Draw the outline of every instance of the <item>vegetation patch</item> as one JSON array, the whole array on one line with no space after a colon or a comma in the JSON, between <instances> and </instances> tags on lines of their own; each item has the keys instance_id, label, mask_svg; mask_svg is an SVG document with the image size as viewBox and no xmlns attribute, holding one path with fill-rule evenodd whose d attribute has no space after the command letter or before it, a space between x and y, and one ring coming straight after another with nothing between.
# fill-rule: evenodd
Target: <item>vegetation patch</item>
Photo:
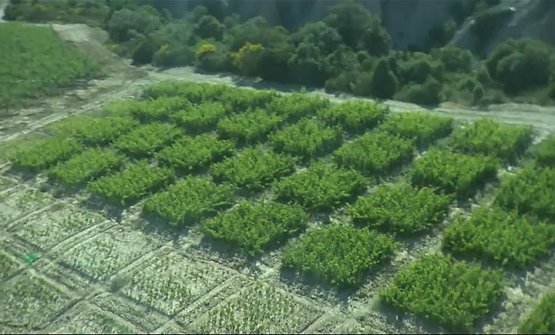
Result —
<instances>
[{"instance_id":1,"label":"vegetation patch","mask_svg":"<svg viewBox=\"0 0 555 335\"><path fill-rule=\"evenodd\" d=\"M420 159L416 160L409 172L409 178L414 186L430 186L435 187L442 191L454 194L460 198L465 198L473 196L474 192L486 182L496 177L497 169L499 164L498 160L490 157L479 155L470 156L465 154L451 152L446 150L432 149Z\"/></svg>"},{"instance_id":2,"label":"vegetation patch","mask_svg":"<svg viewBox=\"0 0 555 335\"><path fill-rule=\"evenodd\" d=\"M53 92L56 88L67 87L79 78L90 78L97 70L96 66L82 55L73 47L60 39L52 28L31 26L17 23L5 23L0 26L0 39L2 43L0 47L2 73L0 77L0 107L5 108L16 107L28 99L35 99Z\"/></svg>"},{"instance_id":3,"label":"vegetation patch","mask_svg":"<svg viewBox=\"0 0 555 335\"><path fill-rule=\"evenodd\" d=\"M10 225L17 219L54 203L54 199L50 195L31 188L24 188L15 192L1 195L0 198L0 226L5 226Z\"/></svg>"},{"instance_id":4,"label":"vegetation patch","mask_svg":"<svg viewBox=\"0 0 555 335\"><path fill-rule=\"evenodd\" d=\"M301 93L292 93L279 96L269 103L266 109L270 112L278 115L290 122L294 122L304 117L314 116L316 112L329 106L329 101L326 99L318 97L314 97Z\"/></svg>"},{"instance_id":5,"label":"vegetation patch","mask_svg":"<svg viewBox=\"0 0 555 335\"><path fill-rule=\"evenodd\" d=\"M214 100L223 104L228 112L235 113L242 113L251 109L265 109L266 105L272 101L276 97L276 93L271 91L235 88L227 86L220 94L215 96Z\"/></svg>"},{"instance_id":6,"label":"vegetation patch","mask_svg":"<svg viewBox=\"0 0 555 335\"><path fill-rule=\"evenodd\" d=\"M131 278L128 284L121 290L122 294L134 300L152 307L166 315L172 316L197 299L209 292L228 278L231 274L228 270L206 263L198 261L193 261L175 253L164 252L164 254L155 256L131 274Z\"/></svg>"},{"instance_id":7,"label":"vegetation patch","mask_svg":"<svg viewBox=\"0 0 555 335\"><path fill-rule=\"evenodd\" d=\"M538 165L548 167L555 167L555 135L550 135L537 145L535 149L533 154L536 161Z\"/></svg>"},{"instance_id":8,"label":"vegetation patch","mask_svg":"<svg viewBox=\"0 0 555 335\"><path fill-rule=\"evenodd\" d=\"M445 217L448 212L450 204L452 200L451 196L436 193L434 189L427 187L423 187L418 189L406 183L380 185L368 195L359 197L353 205L349 206L348 211L354 223L365 225L369 227L374 227L404 235L411 235L423 232L440 223Z\"/></svg>"},{"instance_id":9,"label":"vegetation patch","mask_svg":"<svg viewBox=\"0 0 555 335\"><path fill-rule=\"evenodd\" d=\"M227 158L222 162L211 165L210 173L216 182L230 182L247 190L255 191L263 189L273 181L284 176L293 173L295 166L295 159L289 156L276 153L258 147L254 148L248 148L234 156Z\"/></svg>"},{"instance_id":10,"label":"vegetation patch","mask_svg":"<svg viewBox=\"0 0 555 335\"><path fill-rule=\"evenodd\" d=\"M528 213L533 214L539 217L552 220L555 219L555 168L536 168L528 166L511 176L505 177L502 181L496 196L495 203L506 209L516 209L521 213Z\"/></svg>"},{"instance_id":11,"label":"vegetation patch","mask_svg":"<svg viewBox=\"0 0 555 335\"><path fill-rule=\"evenodd\" d=\"M523 268L531 264L540 257L549 254L553 245L555 245L555 226L544 222L537 222L531 218L520 216L516 211L508 212L497 207L489 208L483 207L474 210L469 219L457 218L454 223L447 228L442 243L443 249L455 255L470 257L476 259L487 259L506 267Z\"/></svg>"},{"instance_id":12,"label":"vegetation patch","mask_svg":"<svg viewBox=\"0 0 555 335\"><path fill-rule=\"evenodd\" d=\"M228 300L212 309L191 325L191 329L196 333L230 333L251 334L255 333L262 334L300 333L323 313L301 301L295 296L263 282L257 282L240 291L238 295L232 297Z\"/></svg>"},{"instance_id":13,"label":"vegetation patch","mask_svg":"<svg viewBox=\"0 0 555 335\"><path fill-rule=\"evenodd\" d=\"M327 124L333 126L339 125L346 131L353 133L362 133L375 127L384 120L389 111L388 107L384 105L362 101L353 100L340 103L336 103L325 109L322 109L317 116Z\"/></svg>"},{"instance_id":14,"label":"vegetation patch","mask_svg":"<svg viewBox=\"0 0 555 335\"><path fill-rule=\"evenodd\" d=\"M194 104L199 104L215 100L218 97L226 90L230 89L229 86L216 84L202 83L195 83L173 80L170 80L151 85L144 90L143 95L146 98L150 98L154 99L165 96L170 97L178 96L186 99Z\"/></svg>"},{"instance_id":15,"label":"vegetation patch","mask_svg":"<svg viewBox=\"0 0 555 335\"><path fill-rule=\"evenodd\" d=\"M327 127L322 123L314 119L303 119L297 123L281 130L272 135L270 141L274 150L301 157L306 160L308 160L324 154L338 147L342 142L342 129L339 127Z\"/></svg>"},{"instance_id":16,"label":"vegetation patch","mask_svg":"<svg viewBox=\"0 0 555 335\"><path fill-rule=\"evenodd\" d=\"M357 194L362 192L367 188L368 180L357 172L351 170L339 169L324 163L315 163L306 170L293 175L275 183L274 186L277 199L282 201L298 203L311 211L329 211L342 205L348 200Z\"/></svg>"},{"instance_id":17,"label":"vegetation patch","mask_svg":"<svg viewBox=\"0 0 555 335\"><path fill-rule=\"evenodd\" d=\"M384 132L369 132L344 145L334 152L333 157L337 165L344 167L355 169L366 175L371 175L376 174L383 175L389 172L397 166L412 159L414 150L414 146L413 142Z\"/></svg>"},{"instance_id":18,"label":"vegetation patch","mask_svg":"<svg viewBox=\"0 0 555 335\"><path fill-rule=\"evenodd\" d=\"M171 115L171 120L179 126L184 128L187 133L192 134L199 134L213 130L216 126L219 120L228 114L225 108L221 103L206 102L200 104L191 106L185 109L179 111Z\"/></svg>"},{"instance_id":19,"label":"vegetation patch","mask_svg":"<svg viewBox=\"0 0 555 335\"><path fill-rule=\"evenodd\" d=\"M37 140L15 152L11 159L14 166L29 169L34 171L38 171L52 166L61 161L68 159L75 154L82 151L83 147L78 141L72 138L63 137L59 136L50 138Z\"/></svg>"},{"instance_id":20,"label":"vegetation patch","mask_svg":"<svg viewBox=\"0 0 555 335\"><path fill-rule=\"evenodd\" d=\"M518 328L518 334L546 334L555 333L555 315L553 312L555 309L555 292L548 292L543 297L541 301L531 313L527 315L526 319L524 321Z\"/></svg>"},{"instance_id":21,"label":"vegetation patch","mask_svg":"<svg viewBox=\"0 0 555 335\"><path fill-rule=\"evenodd\" d=\"M119 170L123 165L125 161L125 157L114 150L110 149L104 149L94 148L83 152L56 166L48 171L49 177L60 181L66 185L73 186L86 183L111 172Z\"/></svg>"},{"instance_id":22,"label":"vegetation patch","mask_svg":"<svg viewBox=\"0 0 555 335\"><path fill-rule=\"evenodd\" d=\"M391 134L407 139L412 140L419 146L427 146L438 139L448 136L452 132L453 126L453 119L446 117L433 115L429 113L421 112L410 112L408 113L400 113L392 115L380 126L380 129Z\"/></svg>"},{"instance_id":23,"label":"vegetation patch","mask_svg":"<svg viewBox=\"0 0 555 335\"><path fill-rule=\"evenodd\" d=\"M137 333L138 331L135 327L129 326L106 312L87 304L83 304L82 307L76 309L69 314L64 316L58 321L55 323L60 326L55 332L64 333L87 333L91 334L95 333L110 334L124 334Z\"/></svg>"},{"instance_id":24,"label":"vegetation patch","mask_svg":"<svg viewBox=\"0 0 555 335\"><path fill-rule=\"evenodd\" d=\"M211 219L203 222L203 231L214 238L225 240L238 246L252 256L261 253L269 248L282 243L288 238L305 229L309 220L309 216L299 207L270 202L253 202L242 200L238 205L227 212L223 212Z\"/></svg>"},{"instance_id":25,"label":"vegetation patch","mask_svg":"<svg viewBox=\"0 0 555 335\"><path fill-rule=\"evenodd\" d=\"M124 117L111 117L97 118L84 115L77 115L62 120L47 126L46 129L50 130L54 135L63 136L70 136L75 138L84 144L90 146L100 146L108 144L112 142L120 136L127 133L138 125L138 122L132 119Z\"/></svg>"},{"instance_id":26,"label":"vegetation patch","mask_svg":"<svg viewBox=\"0 0 555 335\"><path fill-rule=\"evenodd\" d=\"M454 131L452 135L450 145L457 151L469 154L480 154L493 156L503 160L510 160L516 158L519 154L523 153L531 142L533 132L531 126L513 126L501 125L490 119L482 118L465 127L459 128Z\"/></svg>"},{"instance_id":27,"label":"vegetation patch","mask_svg":"<svg viewBox=\"0 0 555 335\"><path fill-rule=\"evenodd\" d=\"M103 177L89 184L88 188L90 192L102 196L110 202L119 206L127 206L137 201L145 196L162 188L172 182L175 178L172 170L168 168L152 167L145 161L140 161L115 174Z\"/></svg>"},{"instance_id":28,"label":"vegetation patch","mask_svg":"<svg viewBox=\"0 0 555 335\"><path fill-rule=\"evenodd\" d=\"M335 223L325 227L308 230L307 234L303 236L284 251L282 262L282 268L291 268L318 281L323 281L338 287L356 287L361 285L370 271L391 257L397 247L393 239L365 228L359 229L345 225Z\"/></svg>"},{"instance_id":29,"label":"vegetation patch","mask_svg":"<svg viewBox=\"0 0 555 335\"><path fill-rule=\"evenodd\" d=\"M175 143L170 147L164 149L156 154L156 158L163 164L171 166L176 169L188 172L194 172L206 167L212 163L220 160L230 155L234 152L235 146L231 141L223 140L219 140L215 135L209 134L204 134L194 137L185 137Z\"/></svg>"},{"instance_id":30,"label":"vegetation patch","mask_svg":"<svg viewBox=\"0 0 555 335\"><path fill-rule=\"evenodd\" d=\"M4 282L19 269L22 268L22 264L18 262L12 257L2 251L0 251L0 279L3 283Z\"/></svg>"},{"instance_id":31,"label":"vegetation patch","mask_svg":"<svg viewBox=\"0 0 555 335\"><path fill-rule=\"evenodd\" d=\"M141 101L133 105L129 112L134 117L142 122L163 121L167 120L176 112L180 110L191 108L192 106L191 102L181 97L162 97L143 101Z\"/></svg>"},{"instance_id":32,"label":"vegetation patch","mask_svg":"<svg viewBox=\"0 0 555 335\"><path fill-rule=\"evenodd\" d=\"M235 189L232 185L226 184L218 185L206 178L194 177L187 177L186 179L174 185L169 186L166 191L154 195L146 201L143 208L143 212L147 214L153 214L167 220L171 226L175 226L190 225L199 221L203 218L214 214L219 210L224 209L231 206L233 202L233 196Z\"/></svg>"},{"instance_id":33,"label":"vegetation patch","mask_svg":"<svg viewBox=\"0 0 555 335\"><path fill-rule=\"evenodd\" d=\"M117 140L114 145L117 149L133 157L140 158L150 156L164 147L170 144L183 135L183 134L179 129L174 126L162 123L153 122L136 128L128 134L124 135Z\"/></svg>"},{"instance_id":34,"label":"vegetation patch","mask_svg":"<svg viewBox=\"0 0 555 335\"><path fill-rule=\"evenodd\" d=\"M381 298L385 303L433 321L453 331L459 331L471 332L478 319L488 314L497 303L503 293L504 281L501 272L483 269L478 266L469 264L465 262L455 261L451 258L438 255L426 255L396 274L392 283L380 293Z\"/></svg>"},{"instance_id":35,"label":"vegetation patch","mask_svg":"<svg viewBox=\"0 0 555 335\"><path fill-rule=\"evenodd\" d=\"M226 139L233 139L242 144L251 144L265 140L268 134L277 129L283 121L282 117L276 114L267 113L267 112L261 109L256 109L254 110L224 118L218 122L217 128L217 132L220 137Z\"/></svg>"}]
</instances>

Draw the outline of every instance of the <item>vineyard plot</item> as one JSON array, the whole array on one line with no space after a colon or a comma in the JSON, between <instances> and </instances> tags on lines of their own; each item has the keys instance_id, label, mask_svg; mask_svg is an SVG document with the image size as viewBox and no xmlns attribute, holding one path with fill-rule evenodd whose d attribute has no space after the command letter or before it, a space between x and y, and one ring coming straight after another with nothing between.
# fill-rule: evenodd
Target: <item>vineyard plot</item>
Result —
<instances>
[{"instance_id":1,"label":"vineyard plot","mask_svg":"<svg viewBox=\"0 0 555 335\"><path fill-rule=\"evenodd\" d=\"M18 151L11 158L12 163L17 167L29 169L34 171L38 171L52 166L61 161L68 159L79 152L84 148L82 146L76 139L59 136L35 141L33 144Z\"/></svg>"},{"instance_id":2,"label":"vineyard plot","mask_svg":"<svg viewBox=\"0 0 555 335\"><path fill-rule=\"evenodd\" d=\"M216 128L216 126L220 120L228 114L224 106L220 103L202 103L202 104L190 106L188 109L178 111L170 116L171 121L184 129L187 134L198 134L210 131Z\"/></svg>"},{"instance_id":3,"label":"vineyard plot","mask_svg":"<svg viewBox=\"0 0 555 335\"><path fill-rule=\"evenodd\" d=\"M71 313L66 315L56 322L56 333L87 333L91 334L95 333L112 334L124 334L137 333L139 332L135 327L131 326L110 314L88 304L83 303L77 306Z\"/></svg>"},{"instance_id":4,"label":"vineyard plot","mask_svg":"<svg viewBox=\"0 0 555 335\"><path fill-rule=\"evenodd\" d=\"M386 117L389 113L389 109L386 106L362 101L349 101L341 103L335 103L326 108L319 110L316 116L326 124L332 126L340 126L346 131L350 133L361 133L369 130L380 124Z\"/></svg>"},{"instance_id":5,"label":"vineyard plot","mask_svg":"<svg viewBox=\"0 0 555 335\"><path fill-rule=\"evenodd\" d=\"M527 315L523 323L519 326L518 331L519 334L546 334L555 333L555 315L553 312L555 309L555 292L551 291L544 295L539 303L532 312Z\"/></svg>"},{"instance_id":6,"label":"vineyard plot","mask_svg":"<svg viewBox=\"0 0 555 335\"><path fill-rule=\"evenodd\" d=\"M431 115L423 112L406 112L390 116L378 129L400 137L414 141L420 147L425 147L431 144L438 139L448 136L453 131L453 119L447 117Z\"/></svg>"},{"instance_id":7,"label":"vineyard plot","mask_svg":"<svg viewBox=\"0 0 555 335\"><path fill-rule=\"evenodd\" d=\"M276 114L270 114L265 111L257 108L256 110L250 111L221 119L217 125L217 132L220 137L224 139L230 139L241 145L244 144L253 144L259 142L264 141L269 134L278 128L283 121L282 117Z\"/></svg>"},{"instance_id":8,"label":"vineyard plot","mask_svg":"<svg viewBox=\"0 0 555 335\"><path fill-rule=\"evenodd\" d=\"M120 137L114 144L115 148L123 152L131 157L140 158L151 156L156 152L183 136L183 132L174 126L167 124L155 122L140 126L129 133Z\"/></svg>"}]
</instances>

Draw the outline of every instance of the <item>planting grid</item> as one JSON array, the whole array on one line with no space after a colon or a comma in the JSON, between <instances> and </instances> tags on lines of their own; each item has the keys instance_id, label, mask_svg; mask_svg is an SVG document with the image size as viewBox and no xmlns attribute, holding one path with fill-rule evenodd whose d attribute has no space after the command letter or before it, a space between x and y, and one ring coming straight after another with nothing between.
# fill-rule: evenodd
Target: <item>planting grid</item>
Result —
<instances>
[{"instance_id":1,"label":"planting grid","mask_svg":"<svg viewBox=\"0 0 555 335\"><path fill-rule=\"evenodd\" d=\"M235 246L206 237L198 222L179 229L167 226L158 218L141 215L142 207L148 196L124 208L109 204L98 196L91 196L84 186L70 192L46 177L46 170L31 172L8 165L4 166L0 184L0 333L37 332L125 333L142 332L166 333L187 332L259 332L300 333L419 332L430 333L448 331L436 322L429 322L418 316L382 306L378 303L380 291L391 283L395 275L423 255L439 252L444 231L453 221L455 214L469 215L473 206L491 204L498 186L498 182L489 182L478 190L472 199L452 202L444 220L425 233L407 237L393 235L399 246L391 258L366 275L362 284L355 288L337 288L301 277L292 271L280 269L283 252L288 245L303 237L306 232L286 237L284 243L249 258ZM503 269L505 280L502 298L492 311L472 327L473 332L512 332L537 304L542 292L555 289L555 259L552 253L522 270ZM366 174L364 191L339 199L333 210L322 212L311 211L307 229L315 229L336 222L351 223L347 208L360 196L369 195L378 184L408 181L407 172L415 160L424 159L430 146L443 147L449 142L449 134L432 142L428 147L419 145L412 160L406 160L379 176ZM317 161L334 166L333 152L340 146L333 145L311 160L298 159L294 171L286 170L275 173L276 180L304 172ZM271 184L265 183L263 189L254 191L238 188L234 203L242 199L276 199ZM252 145L239 141L231 155L215 155L215 164L248 148L260 148L271 151L271 133ZM497 173L500 179L531 158L527 152L514 164L500 164ZM191 172L177 169L175 184L189 175L210 179L209 167ZM351 135L343 132L342 143L349 143L363 134ZM277 132L299 121L295 119L283 123L272 132ZM153 166L157 165L155 152L149 152L146 159ZM166 145L168 146L185 136L195 136L184 131ZM218 136L216 125L203 133ZM373 133L380 131L378 126L367 130ZM166 187L162 186L150 193L162 192ZM312 115L320 122L316 111ZM456 123L454 129L464 126ZM48 134L49 130L38 130Z\"/></svg>"}]
</instances>

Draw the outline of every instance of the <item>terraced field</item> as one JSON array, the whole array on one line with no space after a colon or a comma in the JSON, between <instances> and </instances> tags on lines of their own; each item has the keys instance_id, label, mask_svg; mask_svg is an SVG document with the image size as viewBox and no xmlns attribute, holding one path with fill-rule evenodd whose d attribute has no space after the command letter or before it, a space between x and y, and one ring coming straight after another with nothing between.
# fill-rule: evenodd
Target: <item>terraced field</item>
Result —
<instances>
[{"instance_id":1,"label":"terraced field","mask_svg":"<svg viewBox=\"0 0 555 335\"><path fill-rule=\"evenodd\" d=\"M392 113L387 106L363 101L338 102L302 93L283 95L270 91L240 89L222 85L163 82L147 88L140 99L106 104L92 116L74 115L34 131L29 137L15 140L3 160L0 181L0 332L186 333L313 333L502 332L529 331L550 324L548 292L555 291L555 199L554 140L530 126L501 124L486 118L467 122L424 112Z\"/></svg>"}]
</instances>

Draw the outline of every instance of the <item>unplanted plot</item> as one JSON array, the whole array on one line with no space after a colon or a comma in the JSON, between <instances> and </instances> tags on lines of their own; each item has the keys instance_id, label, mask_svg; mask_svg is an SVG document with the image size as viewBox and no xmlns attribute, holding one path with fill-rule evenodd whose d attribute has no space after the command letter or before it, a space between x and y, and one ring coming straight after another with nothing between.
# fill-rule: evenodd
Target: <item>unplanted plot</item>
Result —
<instances>
[{"instance_id":1,"label":"unplanted plot","mask_svg":"<svg viewBox=\"0 0 555 335\"><path fill-rule=\"evenodd\" d=\"M306 234L289 246L284 252L282 260L282 269L292 269L301 274L320 282L324 282L338 287L357 287L361 285L372 270L392 257L397 245L392 238L364 228L360 229L342 224L335 223L325 227L308 230Z\"/></svg>"},{"instance_id":2,"label":"unplanted plot","mask_svg":"<svg viewBox=\"0 0 555 335\"><path fill-rule=\"evenodd\" d=\"M506 209L517 209L519 212L533 214L542 218L553 220L555 219L555 168L536 168L528 166L511 176L504 177L499 188L496 196L495 203Z\"/></svg>"},{"instance_id":3,"label":"unplanted plot","mask_svg":"<svg viewBox=\"0 0 555 335\"><path fill-rule=\"evenodd\" d=\"M37 190L29 188L24 188L17 191L5 194L0 197L0 225L7 226L11 225L16 220L22 217L47 206L53 204L55 200L50 196Z\"/></svg>"},{"instance_id":4,"label":"unplanted plot","mask_svg":"<svg viewBox=\"0 0 555 335\"><path fill-rule=\"evenodd\" d=\"M136 128L127 134L120 137L114 144L115 148L132 157L138 158L149 157L166 146L172 143L183 135L182 131L174 126L167 124L155 122L149 124L143 125Z\"/></svg>"},{"instance_id":5,"label":"unplanted plot","mask_svg":"<svg viewBox=\"0 0 555 335\"><path fill-rule=\"evenodd\" d=\"M432 149L421 158L414 162L408 174L408 176L412 184L419 187L425 186L429 186L437 188L441 191L453 194L460 198L465 198L472 197L477 190L483 187L486 182L495 179L499 163L496 159L480 155L469 155L458 153L454 153L446 150Z\"/></svg>"},{"instance_id":6,"label":"unplanted plot","mask_svg":"<svg viewBox=\"0 0 555 335\"><path fill-rule=\"evenodd\" d=\"M57 256L61 262L87 275L95 280L103 281L108 279L122 268L157 247L154 241L138 231L127 231L121 228L106 231L100 234L91 239L64 251L59 251Z\"/></svg>"},{"instance_id":7,"label":"unplanted plot","mask_svg":"<svg viewBox=\"0 0 555 335\"><path fill-rule=\"evenodd\" d=\"M277 201L291 202L300 204L309 211L328 211L341 206L351 198L365 190L369 184L369 180L355 171L343 169L339 169L327 164L321 162L311 165L308 169L273 183Z\"/></svg>"},{"instance_id":8,"label":"unplanted plot","mask_svg":"<svg viewBox=\"0 0 555 335\"><path fill-rule=\"evenodd\" d=\"M53 247L74 235L105 220L101 216L81 210L69 205L63 205L53 209L31 216L19 224L15 228L15 234L32 245L39 248L44 251L48 251Z\"/></svg>"},{"instance_id":9,"label":"unplanted plot","mask_svg":"<svg viewBox=\"0 0 555 335\"><path fill-rule=\"evenodd\" d=\"M526 150L532 139L533 131L531 126L512 126L499 124L490 119L482 118L465 127L457 128L453 133L451 137L450 144L455 150L469 154L476 154L489 155L504 160L510 160L516 158Z\"/></svg>"},{"instance_id":10,"label":"unplanted plot","mask_svg":"<svg viewBox=\"0 0 555 335\"><path fill-rule=\"evenodd\" d=\"M357 100L331 104L328 108L321 109L317 114L319 119L332 126L341 126L345 131L357 133L372 129L382 122L388 114L389 110L387 106L363 101L355 101Z\"/></svg>"},{"instance_id":11,"label":"unplanted plot","mask_svg":"<svg viewBox=\"0 0 555 335\"><path fill-rule=\"evenodd\" d=\"M369 132L344 145L333 153L334 160L338 166L354 169L366 175L372 175L376 174L383 175L388 173L395 168L411 160L413 156L414 146L413 141L402 139L396 136L383 132Z\"/></svg>"},{"instance_id":12,"label":"unplanted plot","mask_svg":"<svg viewBox=\"0 0 555 335\"><path fill-rule=\"evenodd\" d=\"M16 273L17 271L23 267L22 264L17 261L12 257L2 251L0 251L0 282L3 282L12 275Z\"/></svg>"},{"instance_id":13,"label":"unplanted plot","mask_svg":"<svg viewBox=\"0 0 555 335\"><path fill-rule=\"evenodd\" d=\"M87 304L83 304L76 308L56 322L57 330L56 328L56 333L67 333L108 334L130 334L140 332L135 327L123 322L109 313L106 312Z\"/></svg>"},{"instance_id":14,"label":"unplanted plot","mask_svg":"<svg viewBox=\"0 0 555 335\"><path fill-rule=\"evenodd\" d=\"M129 283L121 289L121 293L134 300L152 307L166 315L172 316L225 281L233 275L230 271L224 268L199 261L194 261L173 252L166 251L161 255L157 255L147 261L130 275Z\"/></svg>"},{"instance_id":15,"label":"unplanted plot","mask_svg":"<svg viewBox=\"0 0 555 335\"><path fill-rule=\"evenodd\" d=\"M40 329L44 327L65 308L71 303L71 298L64 292L49 283L42 278L33 275L29 273L23 273L2 284L0 298L0 314L0 322L8 326L19 326L18 328L23 330Z\"/></svg>"},{"instance_id":16,"label":"unplanted plot","mask_svg":"<svg viewBox=\"0 0 555 335\"><path fill-rule=\"evenodd\" d=\"M166 191L154 195L145 202L143 209L143 213L157 216L165 220L172 226L189 226L200 221L202 219L214 215L218 211L229 207L233 204L235 187L229 184L223 184L217 185L207 178L195 177L189 177L176 184L168 187Z\"/></svg>"},{"instance_id":17,"label":"unplanted plot","mask_svg":"<svg viewBox=\"0 0 555 335\"><path fill-rule=\"evenodd\" d=\"M72 156L83 150L83 146L76 140L72 138L64 137L59 136L45 139L39 139L17 151L14 154L10 159L14 166L29 169L35 171L39 171L54 165L59 162L69 159Z\"/></svg>"},{"instance_id":18,"label":"unplanted plot","mask_svg":"<svg viewBox=\"0 0 555 335\"><path fill-rule=\"evenodd\" d=\"M123 165L125 161L125 157L113 150L109 149L104 149L94 148L83 152L52 168L48 172L48 176L53 179L57 180L69 186L75 186L86 183L111 172L119 170Z\"/></svg>"},{"instance_id":19,"label":"unplanted plot","mask_svg":"<svg viewBox=\"0 0 555 335\"><path fill-rule=\"evenodd\" d=\"M86 145L91 146L100 146L109 144L120 136L127 133L138 126L138 122L132 119L124 117L108 117L100 118L83 115L77 115L62 120L45 127L54 134L60 136L68 136L76 139Z\"/></svg>"},{"instance_id":20,"label":"unplanted plot","mask_svg":"<svg viewBox=\"0 0 555 335\"><path fill-rule=\"evenodd\" d=\"M401 183L397 184L388 184L380 185L368 195L359 197L355 203L348 208L348 212L355 223L374 228L374 227L404 235L411 235L423 232L428 230L442 221L447 214L452 199L450 196L437 193L432 188L426 187L417 189L406 183Z\"/></svg>"},{"instance_id":21,"label":"unplanted plot","mask_svg":"<svg viewBox=\"0 0 555 335\"><path fill-rule=\"evenodd\" d=\"M96 194L104 198L113 204L120 206L127 206L132 204L144 197L164 187L174 181L175 176L172 169L166 168L152 167L145 161L140 161L115 174L105 176L89 184L88 189L91 193Z\"/></svg>"},{"instance_id":22,"label":"unplanted plot","mask_svg":"<svg viewBox=\"0 0 555 335\"><path fill-rule=\"evenodd\" d=\"M439 139L447 136L452 132L453 126L453 119L448 117L438 116L423 112L411 112L407 113L400 113L392 115L381 125L379 129L394 135L407 139L412 140L419 146L427 146Z\"/></svg>"},{"instance_id":23,"label":"unplanted plot","mask_svg":"<svg viewBox=\"0 0 555 335\"><path fill-rule=\"evenodd\" d=\"M523 268L535 262L539 257L550 254L552 248L555 244L555 225L544 222L538 222L533 218L520 216L516 211L508 212L497 207L490 208L482 207L474 210L468 219L459 218L446 229L442 243L443 249L457 256L465 256L480 260L487 260L492 261L504 267Z\"/></svg>"},{"instance_id":24,"label":"unplanted plot","mask_svg":"<svg viewBox=\"0 0 555 335\"><path fill-rule=\"evenodd\" d=\"M380 292L380 297L384 303L438 323L452 331L463 332L472 332L478 319L487 315L498 302L502 295L505 283L501 272L489 270L463 262L455 261L451 258L438 255L426 255L421 258L396 274L392 282Z\"/></svg>"},{"instance_id":25,"label":"unplanted plot","mask_svg":"<svg viewBox=\"0 0 555 335\"><path fill-rule=\"evenodd\" d=\"M295 124L285 128L273 134L270 139L271 145L275 151L284 153L300 157L305 160L309 160L322 155L340 146L342 142L342 129L339 127L329 127L314 119L303 119Z\"/></svg>"},{"instance_id":26,"label":"unplanted plot","mask_svg":"<svg viewBox=\"0 0 555 335\"><path fill-rule=\"evenodd\" d=\"M257 191L261 190L267 186L273 181L293 172L295 167L295 159L290 156L279 154L258 147L254 148L248 148L231 157L226 158L224 161L211 165L210 174L216 182L230 182L240 187L250 191Z\"/></svg>"},{"instance_id":27,"label":"unplanted plot","mask_svg":"<svg viewBox=\"0 0 555 335\"><path fill-rule=\"evenodd\" d=\"M194 137L186 137L156 154L157 159L163 164L171 166L177 170L192 172L198 171L210 165L211 163L219 161L226 157L230 156L234 152L235 146L231 141L223 140L219 140L215 135L207 134Z\"/></svg>"},{"instance_id":28,"label":"unplanted plot","mask_svg":"<svg viewBox=\"0 0 555 335\"><path fill-rule=\"evenodd\" d=\"M194 322L188 329L196 333L271 333L275 334L282 333L300 333L323 313L292 295L270 285L259 281L242 290L235 296L211 310Z\"/></svg>"},{"instance_id":29,"label":"unplanted plot","mask_svg":"<svg viewBox=\"0 0 555 335\"><path fill-rule=\"evenodd\" d=\"M16 185L16 183L13 179L2 176L0 176L0 192L7 190Z\"/></svg>"},{"instance_id":30,"label":"unplanted plot","mask_svg":"<svg viewBox=\"0 0 555 335\"><path fill-rule=\"evenodd\" d=\"M223 212L211 219L204 221L202 225L203 231L214 238L225 240L238 246L252 256L261 252L266 249L284 242L289 237L290 237L306 228L309 217L301 207L269 202L250 202L243 199L238 205L227 212Z\"/></svg>"},{"instance_id":31,"label":"unplanted plot","mask_svg":"<svg viewBox=\"0 0 555 335\"><path fill-rule=\"evenodd\" d=\"M283 121L283 117L276 114L272 114L260 109L256 109L254 110L224 118L219 121L217 127L217 132L220 137L224 139L231 139L240 144L253 144L259 142L264 141L269 134L278 128Z\"/></svg>"}]
</instances>

